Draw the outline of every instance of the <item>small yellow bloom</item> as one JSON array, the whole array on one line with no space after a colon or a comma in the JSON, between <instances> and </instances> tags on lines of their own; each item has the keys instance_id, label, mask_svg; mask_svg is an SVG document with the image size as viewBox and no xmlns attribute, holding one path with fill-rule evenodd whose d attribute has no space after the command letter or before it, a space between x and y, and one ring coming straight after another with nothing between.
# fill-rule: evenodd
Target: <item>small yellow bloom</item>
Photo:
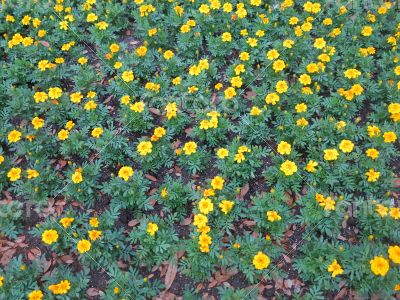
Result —
<instances>
[{"instance_id":1,"label":"small yellow bloom","mask_svg":"<svg viewBox=\"0 0 400 300\"><path fill-rule=\"evenodd\" d=\"M118 177L122 178L123 180L128 181L130 177L134 174L134 172L132 168L128 166L125 166L121 167L118 173Z\"/></svg>"},{"instance_id":2,"label":"small yellow bloom","mask_svg":"<svg viewBox=\"0 0 400 300\"><path fill-rule=\"evenodd\" d=\"M91 242L85 239L80 240L77 244L77 248L79 253L82 254L89 251L91 248Z\"/></svg>"},{"instance_id":3,"label":"small yellow bloom","mask_svg":"<svg viewBox=\"0 0 400 300\"><path fill-rule=\"evenodd\" d=\"M42 241L47 244L50 245L57 241L57 240L59 236L57 231L52 229L48 230L45 230L42 234Z\"/></svg>"},{"instance_id":4,"label":"small yellow bloom","mask_svg":"<svg viewBox=\"0 0 400 300\"><path fill-rule=\"evenodd\" d=\"M262 252L260 251L255 255L253 259L253 263L254 267L258 270L262 270L268 268L268 267L270 263L270 258Z\"/></svg>"},{"instance_id":5,"label":"small yellow bloom","mask_svg":"<svg viewBox=\"0 0 400 300\"><path fill-rule=\"evenodd\" d=\"M156 235L155 234L158 230L158 225L154 223L149 222L147 226L147 233L152 236Z\"/></svg>"}]
</instances>

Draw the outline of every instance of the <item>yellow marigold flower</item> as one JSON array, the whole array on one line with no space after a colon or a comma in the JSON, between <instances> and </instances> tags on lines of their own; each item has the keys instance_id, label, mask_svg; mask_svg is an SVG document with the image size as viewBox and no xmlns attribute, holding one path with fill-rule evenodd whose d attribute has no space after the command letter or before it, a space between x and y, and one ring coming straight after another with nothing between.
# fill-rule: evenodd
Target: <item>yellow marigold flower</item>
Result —
<instances>
[{"instance_id":1,"label":"yellow marigold flower","mask_svg":"<svg viewBox=\"0 0 400 300\"><path fill-rule=\"evenodd\" d=\"M173 51L169 50L168 50L164 52L164 55L163 55L166 60L168 60L174 57L174 55Z\"/></svg>"},{"instance_id":2,"label":"yellow marigold flower","mask_svg":"<svg viewBox=\"0 0 400 300\"><path fill-rule=\"evenodd\" d=\"M365 153L366 153L366 155L372 159L374 159L378 158L379 154L379 151L377 149L373 148L368 148L370 149L367 149Z\"/></svg>"},{"instance_id":3,"label":"yellow marigold flower","mask_svg":"<svg viewBox=\"0 0 400 300\"><path fill-rule=\"evenodd\" d=\"M15 20L14 16L10 15L7 15L6 18L6 22L10 22L11 23L15 22Z\"/></svg>"},{"instance_id":4,"label":"yellow marigold flower","mask_svg":"<svg viewBox=\"0 0 400 300\"><path fill-rule=\"evenodd\" d=\"M241 77L239 76L235 76L231 78L231 83L232 87L236 87L239 88L241 87L243 83Z\"/></svg>"},{"instance_id":5,"label":"yellow marigold flower","mask_svg":"<svg viewBox=\"0 0 400 300\"><path fill-rule=\"evenodd\" d=\"M268 104L270 104L274 105L279 102L280 98L281 97L277 94L275 93L272 93L268 94L265 98L265 102Z\"/></svg>"},{"instance_id":6,"label":"yellow marigold flower","mask_svg":"<svg viewBox=\"0 0 400 300\"><path fill-rule=\"evenodd\" d=\"M371 34L372 36L373 30L374 29L370 26L363 26L362 30L361 31L361 35L365 36L366 37L370 36Z\"/></svg>"},{"instance_id":7,"label":"yellow marigold flower","mask_svg":"<svg viewBox=\"0 0 400 300\"><path fill-rule=\"evenodd\" d=\"M303 74L298 78L300 79L298 79L301 84L303 85L307 85L311 84L312 81L311 76L310 76L307 74Z\"/></svg>"},{"instance_id":8,"label":"yellow marigold flower","mask_svg":"<svg viewBox=\"0 0 400 300\"><path fill-rule=\"evenodd\" d=\"M131 110L138 113L144 112L143 111L145 107L145 103L142 101L138 101L140 102L136 102L130 105L130 110Z\"/></svg>"},{"instance_id":9,"label":"yellow marigold flower","mask_svg":"<svg viewBox=\"0 0 400 300\"><path fill-rule=\"evenodd\" d=\"M82 254L89 251L91 248L91 242L85 239L80 240L77 244L77 249L80 254Z\"/></svg>"},{"instance_id":10,"label":"yellow marigold flower","mask_svg":"<svg viewBox=\"0 0 400 300\"><path fill-rule=\"evenodd\" d=\"M307 126L308 125L308 121L304 118L301 118L296 121L296 125L301 127L303 128Z\"/></svg>"},{"instance_id":11,"label":"yellow marigold flower","mask_svg":"<svg viewBox=\"0 0 400 300\"><path fill-rule=\"evenodd\" d=\"M151 142L149 141L143 141L139 143L137 147L137 150L141 156L145 156L150 153L152 152L152 148L153 146Z\"/></svg>"},{"instance_id":12,"label":"yellow marigold flower","mask_svg":"<svg viewBox=\"0 0 400 300\"><path fill-rule=\"evenodd\" d=\"M142 57L146 55L147 53L147 47L145 46L141 46L137 48L135 52L139 57Z\"/></svg>"},{"instance_id":13,"label":"yellow marigold flower","mask_svg":"<svg viewBox=\"0 0 400 300\"><path fill-rule=\"evenodd\" d=\"M299 103L301 104L296 104L295 109L297 113L299 113L306 112L307 110L307 105L304 103Z\"/></svg>"},{"instance_id":14,"label":"yellow marigold flower","mask_svg":"<svg viewBox=\"0 0 400 300\"><path fill-rule=\"evenodd\" d=\"M335 210L336 206L335 208L336 202L332 198L328 196L327 198L322 199L322 201L318 204L323 207L324 207L324 210L329 211Z\"/></svg>"},{"instance_id":15,"label":"yellow marigold flower","mask_svg":"<svg viewBox=\"0 0 400 300\"><path fill-rule=\"evenodd\" d=\"M283 60L279 59L275 61L274 60L273 66L273 70L276 72L282 71L286 66L285 62Z\"/></svg>"},{"instance_id":16,"label":"yellow marigold flower","mask_svg":"<svg viewBox=\"0 0 400 300\"><path fill-rule=\"evenodd\" d=\"M329 26L333 24L333 22L331 18L330 18L325 18L322 23L324 24L322 25Z\"/></svg>"},{"instance_id":17,"label":"yellow marigold flower","mask_svg":"<svg viewBox=\"0 0 400 300\"><path fill-rule=\"evenodd\" d=\"M238 243L236 241L233 245L233 248L238 249L242 246Z\"/></svg>"},{"instance_id":18,"label":"yellow marigold flower","mask_svg":"<svg viewBox=\"0 0 400 300\"><path fill-rule=\"evenodd\" d=\"M218 84L215 84L214 88L216 89L214 90L218 90L222 89L223 85L222 83L217 83Z\"/></svg>"},{"instance_id":19,"label":"yellow marigold flower","mask_svg":"<svg viewBox=\"0 0 400 300\"><path fill-rule=\"evenodd\" d=\"M299 21L300 20L296 17L291 17L289 20L289 24L292 25L297 25Z\"/></svg>"},{"instance_id":20,"label":"yellow marigold flower","mask_svg":"<svg viewBox=\"0 0 400 300\"><path fill-rule=\"evenodd\" d=\"M323 49L326 45L326 40L325 42L324 38L316 38L314 42L314 47L318 49Z\"/></svg>"},{"instance_id":21,"label":"yellow marigold flower","mask_svg":"<svg viewBox=\"0 0 400 300\"><path fill-rule=\"evenodd\" d=\"M219 176L215 176L211 181L211 185L214 190L222 190L224 185L225 180L221 177Z\"/></svg>"},{"instance_id":22,"label":"yellow marigold flower","mask_svg":"<svg viewBox=\"0 0 400 300\"><path fill-rule=\"evenodd\" d=\"M190 155L196 153L197 149L197 145L194 141L190 141L190 142L185 143L183 149L186 155Z\"/></svg>"},{"instance_id":23,"label":"yellow marigold flower","mask_svg":"<svg viewBox=\"0 0 400 300\"><path fill-rule=\"evenodd\" d=\"M175 102L171 102L170 104L169 102L165 108L165 110L167 114L167 119L170 120L171 118L175 118L177 115L177 104Z\"/></svg>"},{"instance_id":24,"label":"yellow marigold flower","mask_svg":"<svg viewBox=\"0 0 400 300\"><path fill-rule=\"evenodd\" d=\"M81 65L83 65L87 63L88 61L89 60L85 57L81 57L79 58L78 58L77 62Z\"/></svg>"},{"instance_id":25,"label":"yellow marigold flower","mask_svg":"<svg viewBox=\"0 0 400 300\"><path fill-rule=\"evenodd\" d=\"M256 47L258 44L258 40L255 38L248 38L246 42L247 42L247 44L251 47Z\"/></svg>"},{"instance_id":26,"label":"yellow marigold flower","mask_svg":"<svg viewBox=\"0 0 400 300\"><path fill-rule=\"evenodd\" d=\"M96 228L100 225L99 224L98 218L94 217L92 218L90 218L89 223L91 227Z\"/></svg>"},{"instance_id":27,"label":"yellow marigold flower","mask_svg":"<svg viewBox=\"0 0 400 300\"><path fill-rule=\"evenodd\" d=\"M301 26L302 27L300 27L302 31L307 32L311 31L313 27L312 23L308 22L304 22Z\"/></svg>"},{"instance_id":28,"label":"yellow marigold flower","mask_svg":"<svg viewBox=\"0 0 400 300\"><path fill-rule=\"evenodd\" d=\"M258 270L262 270L268 268L268 267L270 263L270 258L262 252L260 251L254 256L253 261L253 263L254 267Z\"/></svg>"},{"instance_id":29,"label":"yellow marigold flower","mask_svg":"<svg viewBox=\"0 0 400 300\"><path fill-rule=\"evenodd\" d=\"M397 139L397 134L396 136L395 132L386 132L383 134L384 142L387 143L392 143L396 141Z\"/></svg>"},{"instance_id":30,"label":"yellow marigold flower","mask_svg":"<svg viewBox=\"0 0 400 300\"><path fill-rule=\"evenodd\" d=\"M158 225L154 223L150 223L152 222L148 223L147 228L147 232L149 235L154 236L155 234L158 230Z\"/></svg>"},{"instance_id":31,"label":"yellow marigold flower","mask_svg":"<svg viewBox=\"0 0 400 300\"><path fill-rule=\"evenodd\" d=\"M388 105L388 112L392 114L396 114L400 113L400 103L392 103Z\"/></svg>"},{"instance_id":32,"label":"yellow marigold flower","mask_svg":"<svg viewBox=\"0 0 400 300\"><path fill-rule=\"evenodd\" d=\"M123 81L128 82L130 82L134 80L134 75L132 71L125 71L121 74L123 75L121 76Z\"/></svg>"},{"instance_id":33,"label":"yellow marigold flower","mask_svg":"<svg viewBox=\"0 0 400 300\"><path fill-rule=\"evenodd\" d=\"M107 29L109 25L105 21L101 21L95 24L97 25L95 25L99 30L103 30Z\"/></svg>"},{"instance_id":34,"label":"yellow marigold flower","mask_svg":"<svg viewBox=\"0 0 400 300\"><path fill-rule=\"evenodd\" d=\"M285 162L281 164L280 169L286 176L290 176L297 172L298 169L295 163L289 160L286 160Z\"/></svg>"},{"instance_id":35,"label":"yellow marigold flower","mask_svg":"<svg viewBox=\"0 0 400 300\"><path fill-rule=\"evenodd\" d=\"M29 179L36 178L41 175L40 174L37 170L32 169L28 169L26 170L27 174L27 178Z\"/></svg>"},{"instance_id":36,"label":"yellow marigold flower","mask_svg":"<svg viewBox=\"0 0 400 300\"><path fill-rule=\"evenodd\" d=\"M287 39L282 42L283 47L291 49L295 42L294 41L290 39Z\"/></svg>"},{"instance_id":37,"label":"yellow marigold flower","mask_svg":"<svg viewBox=\"0 0 400 300\"><path fill-rule=\"evenodd\" d=\"M352 68L354 69L348 69L345 71L344 72L345 77L351 79L353 79L359 77L361 74L361 72L356 69Z\"/></svg>"},{"instance_id":38,"label":"yellow marigold flower","mask_svg":"<svg viewBox=\"0 0 400 300\"><path fill-rule=\"evenodd\" d=\"M250 54L247 52L241 52L239 55L240 60L244 61L248 61L250 58Z\"/></svg>"},{"instance_id":39,"label":"yellow marigold flower","mask_svg":"<svg viewBox=\"0 0 400 300\"><path fill-rule=\"evenodd\" d=\"M284 155L289 155L291 152L291 145L285 141L281 141L278 145L277 150L279 154Z\"/></svg>"},{"instance_id":40,"label":"yellow marigold flower","mask_svg":"<svg viewBox=\"0 0 400 300\"><path fill-rule=\"evenodd\" d=\"M16 180L20 179L22 170L19 168L11 168L7 174L7 176L11 182L18 181Z\"/></svg>"},{"instance_id":41,"label":"yellow marigold flower","mask_svg":"<svg viewBox=\"0 0 400 300\"><path fill-rule=\"evenodd\" d=\"M262 111L259 107L255 106L254 105L251 109L250 114L252 116L259 116L262 112Z\"/></svg>"},{"instance_id":42,"label":"yellow marigold flower","mask_svg":"<svg viewBox=\"0 0 400 300\"><path fill-rule=\"evenodd\" d=\"M62 89L57 87L51 87L53 88L49 88L48 95L50 99L57 99L61 97L62 93Z\"/></svg>"},{"instance_id":43,"label":"yellow marigold flower","mask_svg":"<svg viewBox=\"0 0 400 300\"><path fill-rule=\"evenodd\" d=\"M101 237L102 233L102 231L96 230L89 230L88 233L89 237L91 241L94 241Z\"/></svg>"},{"instance_id":44,"label":"yellow marigold flower","mask_svg":"<svg viewBox=\"0 0 400 300\"><path fill-rule=\"evenodd\" d=\"M67 21L63 20L65 21L60 21L59 24L59 28L63 30L68 30L68 21Z\"/></svg>"},{"instance_id":45,"label":"yellow marigold flower","mask_svg":"<svg viewBox=\"0 0 400 300\"><path fill-rule=\"evenodd\" d=\"M123 64L121 63L123 62L118 61L116 63L115 61L114 68L118 70L119 69L121 68Z\"/></svg>"},{"instance_id":46,"label":"yellow marigold flower","mask_svg":"<svg viewBox=\"0 0 400 300\"><path fill-rule=\"evenodd\" d=\"M71 130L75 125L76 124L72 121L68 121L65 126L66 129Z\"/></svg>"},{"instance_id":47,"label":"yellow marigold flower","mask_svg":"<svg viewBox=\"0 0 400 300\"><path fill-rule=\"evenodd\" d=\"M182 33L186 33L190 31L190 29L191 29L189 25L185 24L183 24L180 29L180 30Z\"/></svg>"},{"instance_id":48,"label":"yellow marigold flower","mask_svg":"<svg viewBox=\"0 0 400 300\"><path fill-rule=\"evenodd\" d=\"M42 128L44 125L44 119L38 117L34 117L36 118L33 118L31 122L34 127L34 129L37 129L35 130Z\"/></svg>"},{"instance_id":49,"label":"yellow marigold flower","mask_svg":"<svg viewBox=\"0 0 400 300\"><path fill-rule=\"evenodd\" d=\"M370 168L365 174L367 177L368 182L375 182L379 179L380 175L380 172L376 172L373 168Z\"/></svg>"},{"instance_id":50,"label":"yellow marigold flower","mask_svg":"<svg viewBox=\"0 0 400 300\"><path fill-rule=\"evenodd\" d=\"M337 261L335 258L330 265L328 267L328 272L332 273L331 277L336 277L337 275L341 275L344 271L341 266Z\"/></svg>"},{"instance_id":51,"label":"yellow marigold flower","mask_svg":"<svg viewBox=\"0 0 400 300\"><path fill-rule=\"evenodd\" d=\"M234 87L227 87L229 88L225 89L224 94L225 99L229 100L236 96L236 92Z\"/></svg>"},{"instance_id":52,"label":"yellow marigold flower","mask_svg":"<svg viewBox=\"0 0 400 300\"><path fill-rule=\"evenodd\" d=\"M390 217L396 220L400 219L400 208L396 207L392 207L390 210Z\"/></svg>"},{"instance_id":53,"label":"yellow marigold flower","mask_svg":"<svg viewBox=\"0 0 400 300\"><path fill-rule=\"evenodd\" d=\"M282 218L277 211L273 210L269 210L271 211L267 211L266 215L269 222L271 222L280 221Z\"/></svg>"},{"instance_id":54,"label":"yellow marigold flower","mask_svg":"<svg viewBox=\"0 0 400 300\"><path fill-rule=\"evenodd\" d=\"M72 223L74 220L74 218L69 218L65 217L65 218L60 219L60 221L59 221L61 225L65 228L66 228L70 227Z\"/></svg>"},{"instance_id":55,"label":"yellow marigold flower","mask_svg":"<svg viewBox=\"0 0 400 300\"><path fill-rule=\"evenodd\" d=\"M208 198L203 198L199 201L198 206L198 208L201 213L205 215L213 211L214 207L212 201Z\"/></svg>"},{"instance_id":56,"label":"yellow marigold flower","mask_svg":"<svg viewBox=\"0 0 400 300\"><path fill-rule=\"evenodd\" d=\"M270 60L273 60L279 57L280 55L278 51L274 49L270 50L269 50L266 55L268 56L266 57Z\"/></svg>"},{"instance_id":57,"label":"yellow marigold flower","mask_svg":"<svg viewBox=\"0 0 400 300\"><path fill-rule=\"evenodd\" d=\"M198 214L194 216L194 218L193 225L197 227L197 228L201 228L205 227L208 221L208 218L204 215L202 214Z\"/></svg>"},{"instance_id":58,"label":"yellow marigold flower","mask_svg":"<svg viewBox=\"0 0 400 300\"><path fill-rule=\"evenodd\" d=\"M286 81L285 80L281 80L276 83L276 91L281 94L287 92L288 88L288 85Z\"/></svg>"},{"instance_id":59,"label":"yellow marigold flower","mask_svg":"<svg viewBox=\"0 0 400 300\"><path fill-rule=\"evenodd\" d=\"M318 64L314 63L309 63L311 64L308 64L306 68L307 72L311 73L315 73L319 71L319 67Z\"/></svg>"},{"instance_id":60,"label":"yellow marigold flower","mask_svg":"<svg viewBox=\"0 0 400 300\"><path fill-rule=\"evenodd\" d=\"M48 96L46 92L36 92L34 95L34 97L35 103L39 103L44 102L48 99Z\"/></svg>"},{"instance_id":61,"label":"yellow marigold flower","mask_svg":"<svg viewBox=\"0 0 400 300\"><path fill-rule=\"evenodd\" d=\"M232 40L232 35L228 32L224 32L221 36L221 40L224 42L231 42Z\"/></svg>"},{"instance_id":62,"label":"yellow marigold flower","mask_svg":"<svg viewBox=\"0 0 400 300\"><path fill-rule=\"evenodd\" d=\"M28 295L28 300L42 300L43 298L43 292L40 290L33 290L35 291L31 291Z\"/></svg>"},{"instance_id":63,"label":"yellow marigold flower","mask_svg":"<svg viewBox=\"0 0 400 300\"><path fill-rule=\"evenodd\" d=\"M229 155L229 151L225 148L219 148L217 151L217 156L221 159L223 159Z\"/></svg>"},{"instance_id":64,"label":"yellow marigold flower","mask_svg":"<svg viewBox=\"0 0 400 300\"><path fill-rule=\"evenodd\" d=\"M76 184L81 183L83 180L82 172L81 168L77 168L79 169L76 169L74 173L73 173L71 177L72 181Z\"/></svg>"},{"instance_id":65,"label":"yellow marigold flower","mask_svg":"<svg viewBox=\"0 0 400 300\"><path fill-rule=\"evenodd\" d=\"M306 166L305 169L306 171L312 173L316 171L316 167L318 166L318 162L314 161L315 160L310 160Z\"/></svg>"},{"instance_id":66,"label":"yellow marigold flower","mask_svg":"<svg viewBox=\"0 0 400 300\"><path fill-rule=\"evenodd\" d=\"M57 231L53 229L49 229L51 230L45 230L42 234L42 241L47 244L50 245L57 241L59 236Z\"/></svg>"},{"instance_id":67,"label":"yellow marigold flower","mask_svg":"<svg viewBox=\"0 0 400 300\"><path fill-rule=\"evenodd\" d=\"M84 105L84 109L87 110L93 110L97 108L97 105L95 101L91 100L90 100Z\"/></svg>"},{"instance_id":68,"label":"yellow marigold flower","mask_svg":"<svg viewBox=\"0 0 400 300\"><path fill-rule=\"evenodd\" d=\"M376 137L380 135L381 131L378 126L369 125L367 128L367 129L369 136L369 137L373 138L371 137Z\"/></svg>"},{"instance_id":69,"label":"yellow marigold flower","mask_svg":"<svg viewBox=\"0 0 400 300\"><path fill-rule=\"evenodd\" d=\"M162 189L160 194L163 199L167 197L168 195L168 191L166 187L162 188Z\"/></svg>"},{"instance_id":70,"label":"yellow marigold flower","mask_svg":"<svg viewBox=\"0 0 400 300\"><path fill-rule=\"evenodd\" d=\"M245 156L242 152L238 152L240 153L235 154L234 161L238 163L243 163L241 162L245 161Z\"/></svg>"},{"instance_id":71,"label":"yellow marigold flower","mask_svg":"<svg viewBox=\"0 0 400 300\"><path fill-rule=\"evenodd\" d=\"M22 133L16 130L12 130L11 133L10 131L7 137L9 143L13 143L17 142L21 139Z\"/></svg>"},{"instance_id":72,"label":"yellow marigold flower","mask_svg":"<svg viewBox=\"0 0 400 300\"><path fill-rule=\"evenodd\" d=\"M352 89L350 89L353 94L357 96L361 95L363 93L364 89L360 84L355 84L350 88Z\"/></svg>"},{"instance_id":73,"label":"yellow marigold flower","mask_svg":"<svg viewBox=\"0 0 400 300\"><path fill-rule=\"evenodd\" d=\"M392 262L396 264L400 264L400 246L394 245L396 246L389 246L388 251L389 257L392 261Z\"/></svg>"},{"instance_id":74,"label":"yellow marigold flower","mask_svg":"<svg viewBox=\"0 0 400 300\"><path fill-rule=\"evenodd\" d=\"M224 214L228 214L233 208L235 203L233 201L223 200L219 203L219 207Z\"/></svg>"},{"instance_id":75,"label":"yellow marigold flower","mask_svg":"<svg viewBox=\"0 0 400 300\"><path fill-rule=\"evenodd\" d=\"M389 261L383 257L381 256L375 256L371 261L370 259L370 264L371 270L375 275L380 276L385 276L389 270Z\"/></svg>"},{"instance_id":76,"label":"yellow marigold flower","mask_svg":"<svg viewBox=\"0 0 400 300\"><path fill-rule=\"evenodd\" d=\"M325 149L324 152L324 159L328 161L332 161L337 160L337 159L339 155L338 151L335 149Z\"/></svg>"},{"instance_id":77,"label":"yellow marigold flower","mask_svg":"<svg viewBox=\"0 0 400 300\"><path fill-rule=\"evenodd\" d=\"M124 166L122 167L121 167L118 173L118 177L119 177L125 180L126 181L128 181L130 177L134 174L134 172L132 168L128 166Z\"/></svg>"},{"instance_id":78,"label":"yellow marigold flower","mask_svg":"<svg viewBox=\"0 0 400 300\"><path fill-rule=\"evenodd\" d=\"M87 23L88 22L92 22L90 23L97 21L98 18L97 15L96 15L93 13L89 13L86 18Z\"/></svg>"},{"instance_id":79,"label":"yellow marigold flower","mask_svg":"<svg viewBox=\"0 0 400 300\"><path fill-rule=\"evenodd\" d=\"M224 3L223 7L223 11L227 13L228 13L232 12L233 8L232 4L228 2Z\"/></svg>"},{"instance_id":80,"label":"yellow marigold flower","mask_svg":"<svg viewBox=\"0 0 400 300\"><path fill-rule=\"evenodd\" d=\"M158 127L154 129L154 135L158 138L162 138L164 135L165 137L166 131L163 127Z\"/></svg>"},{"instance_id":81,"label":"yellow marigold flower","mask_svg":"<svg viewBox=\"0 0 400 300\"><path fill-rule=\"evenodd\" d=\"M384 217L388 215L389 211L389 209L383 205L379 204L376 204L376 206L375 211L382 217Z\"/></svg>"},{"instance_id":82,"label":"yellow marigold flower","mask_svg":"<svg viewBox=\"0 0 400 300\"><path fill-rule=\"evenodd\" d=\"M120 49L119 45L115 43L111 44L109 48L110 50L110 52L115 53L119 51Z\"/></svg>"},{"instance_id":83,"label":"yellow marigold flower","mask_svg":"<svg viewBox=\"0 0 400 300\"><path fill-rule=\"evenodd\" d=\"M354 147L354 143L349 140L342 140L340 144L339 143L339 148L342 152L347 153L348 153L352 152Z\"/></svg>"},{"instance_id":84,"label":"yellow marigold flower","mask_svg":"<svg viewBox=\"0 0 400 300\"><path fill-rule=\"evenodd\" d=\"M42 71L44 71L48 68L49 68L50 65L48 60L42 60L38 62L38 69Z\"/></svg>"},{"instance_id":85,"label":"yellow marigold flower","mask_svg":"<svg viewBox=\"0 0 400 300\"><path fill-rule=\"evenodd\" d=\"M31 21L31 17L28 15L26 15L22 18L21 23L26 26L29 25L30 21Z\"/></svg>"},{"instance_id":86,"label":"yellow marigold flower","mask_svg":"<svg viewBox=\"0 0 400 300\"><path fill-rule=\"evenodd\" d=\"M74 92L76 93L72 93L70 96L70 101L74 103L80 103L83 97L84 96L80 93L82 92Z\"/></svg>"},{"instance_id":87,"label":"yellow marigold flower","mask_svg":"<svg viewBox=\"0 0 400 300\"><path fill-rule=\"evenodd\" d=\"M100 137L103 133L103 129L99 127L97 127L93 129L91 133L92 137L96 138L100 138Z\"/></svg>"},{"instance_id":88,"label":"yellow marigold flower","mask_svg":"<svg viewBox=\"0 0 400 300\"><path fill-rule=\"evenodd\" d=\"M70 290L71 286L69 281L67 280L63 280L56 284L50 285L48 288L52 293L57 295L58 294L65 294Z\"/></svg>"}]
</instances>

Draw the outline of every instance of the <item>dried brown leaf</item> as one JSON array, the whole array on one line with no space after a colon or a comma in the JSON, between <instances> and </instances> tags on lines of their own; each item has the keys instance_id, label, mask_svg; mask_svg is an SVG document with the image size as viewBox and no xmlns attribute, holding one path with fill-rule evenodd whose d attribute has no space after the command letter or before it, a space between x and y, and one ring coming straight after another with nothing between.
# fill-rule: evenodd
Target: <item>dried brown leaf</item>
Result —
<instances>
[{"instance_id":1,"label":"dried brown leaf","mask_svg":"<svg viewBox=\"0 0 400 300\"><path fill-rule=\"evenodd\" d=\"M178 269L177 262L170 262L168 266L168 267L165 278L165 289L166 291L171 287L173 282L175 279L177 272Z\"/></svg>"}]
</instances>

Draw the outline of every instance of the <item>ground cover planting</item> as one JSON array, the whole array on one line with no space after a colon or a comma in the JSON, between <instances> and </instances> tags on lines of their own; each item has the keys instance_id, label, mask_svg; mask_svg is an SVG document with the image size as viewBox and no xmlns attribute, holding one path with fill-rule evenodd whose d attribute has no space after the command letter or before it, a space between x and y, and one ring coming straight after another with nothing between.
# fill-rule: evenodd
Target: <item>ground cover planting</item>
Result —
<instances>
[{"instance_id":1,"label":"ground cover planting","mask_svg":"<svg viewBox=\"0 0 400 300\"><path fill-rule=\"evenodd\" d=\"M400 6L396 1L366 2L357 1L173 0L85 0L12 1L2 0L0 12L0 81L0 299L106 299L398 299L400 288L399 122L400 118Z\"/></svg>"}]
</instances>

